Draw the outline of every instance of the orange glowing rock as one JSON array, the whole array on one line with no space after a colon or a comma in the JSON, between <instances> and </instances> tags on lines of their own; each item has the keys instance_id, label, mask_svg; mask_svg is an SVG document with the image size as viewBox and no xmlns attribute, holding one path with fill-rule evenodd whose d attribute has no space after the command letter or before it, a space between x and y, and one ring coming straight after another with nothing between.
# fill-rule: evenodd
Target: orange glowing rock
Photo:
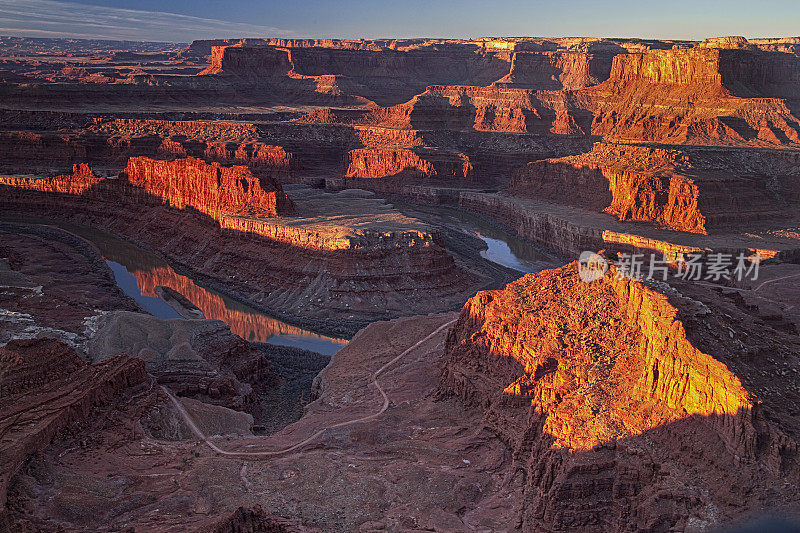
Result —
<instances>
[{"instance_id":1,"label":"orange glowing rock","mask_svg":"<svg viewBox=\"0 0 800 533\"><path fill-rule=\"evenodd\" d=\"M457 397L464 403L482 411L485 426L510 446L514 463L527 472L520 519L524 530L634 531L659 522L683 529L692 519L703 520L709 506L731 509L732 516L760 503L753 495L798 473L796 465L781 458L799 448L791 436L799 418L785 405L796 387L789 373L765 369L765 360L744 359L745 338L750 350L763 350L796 365L797 337L757 328L740 331L749 319L733 305L719 314L666 284L649 286L618 276L613 265L603 278L588 284L579 279L575 263L525 276L501 290L481 292L468 301L445 343L445 363L440 376L440 395ZM718 480L736 479L743 491L732 495ZM704 288L681 286L684 291L708 291L713 299L715 293ZM789 485L785 494L796 493L797 485Z\"/></svg>"},{"instance_id":2,"label":"orange glowing rock","mask_svg":"<svg viewBox=\"0 0 800 533\"><path fill-rule=\"evenodd\" d=\"M293 204L277 184L256 177L244 166L223 166L218 163L208 163L192 157L170 161L163 161L142 157L132 157L122 175L133 185L162 200L171 206L180 209L191 207L218 220L223 214L241 214L268 217L294 213Z\"/></svg>"}]
</instances>

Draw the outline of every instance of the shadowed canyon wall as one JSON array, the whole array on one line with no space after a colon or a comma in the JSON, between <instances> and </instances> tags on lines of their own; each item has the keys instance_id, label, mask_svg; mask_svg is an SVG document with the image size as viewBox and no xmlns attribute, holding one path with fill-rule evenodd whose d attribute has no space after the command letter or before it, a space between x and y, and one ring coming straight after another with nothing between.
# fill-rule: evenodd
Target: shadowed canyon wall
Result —
<instances>
[{"instance_id":1,"label":"shadowed canyon wall","mask_svg":"<svg viewBox=\"0 0 800 533\"><path fill-rule=\"evenodd\" d=\"M579 280L574 263L561 268L525 276L501 291L480 292L466 304L457 323L447 337L445 364L440 377L440 394L454 396L484 412L484 424L508 444L527 476L521 520L524 528L553 530L630 531L717 521L720 517L707 513L710 505L735 515L744 509L725 505L740 505L746 491L762 491L767 480L797 479L793 458L798 453L797 418L779 405L793 387L785 378L768 389L760 375L763 361L744 358L734 339L713 341L713 330L697 324L714 322L704 304L664 285L660 291L618 276L614 267L600 280L589 284ZM750 342L792 357L792 336L770 341L771 332L759 332ZM743 493L715 485L720 471L735 472Z\"/></svg>"},{"instance_id":2,"label":"shadowed canyon wall","mask_svg":"<svg viewBox=\"0 0 800 533\"><path fill-rule=\"evenodd\" d=\"M454 307L485 280L472 278L456 264L439 241L441 237L419 225L405 229L400 218L388 220L386 228L358 223L351 228L310 218L273 215L288 204L275 200L284 194L278 186L266 194L267 182L253 177L245 167L223 167L190 158L166 162L134 157L121 177L104 178L95 175L87 166L76 166L73 175L50 178L0 177L0 203L7 214L60 218L105 229L161 252L177 266L216 286L222 281L224 290L277 317L300 322L336 335L350 335L367 320Z\"/></svg>"},{"instance_id":3,"label":"shadowed canyon wall","mask_svg":"<svg viewBox=\"0 0 800 533\"><path fill-rule=\"evenodd\" d=\"M334 94L352 93L383 105L401 102L422 91L429 85L462 85L515 87L547 90L578 89L597 84L608 77L614 52L589 53L578 51L520 52L464 46L424 47L402 51L391 49L374 50L315 46L305 46L288 48L239 43L232 45L212 47L211 65L200 74L254 80L258 77L258 83L294 83L290 80L310 80L316 83L316 92Z\"/></svg>"},{"instance_id":4,"label":"shadowed canyon wall","mask_svg":"<svg viewBox=\"0 0 800 533\"><path fill-rule=\"evenodd\" d=\"M797 204L797 186L800 181L800 161L796 153L775 151L742 153L708 150L698 151L603 143L597 143L589 153L533 162L515 171L507 189L509 194L587 208L612 214L621 220L653 221L675 230L703 233L716 232L749 226L766 221L789 221L793 216L792 206Z\"/></svg>"},{"instance_id":5,"label":"shadowed canyon wall","mask_svg":"<svg viewBox=\"0 0 800 533\"><path fill-rule=\"evenodd\" d=\"M125 355L114 357L93 365L87 363L70 347L54 339L33 339L29 340L14 340L0 348L0 395L3 399L0 415L0 429L3 435L0 458L0 521L6 511L6 493L9 480L32 454L42 451L61 435L78 427L92 425L96 419L112 410L133 406L140 413L155 403L156 391L152 377L148 375L141 360Z\"/></svg>"}]
</instances>

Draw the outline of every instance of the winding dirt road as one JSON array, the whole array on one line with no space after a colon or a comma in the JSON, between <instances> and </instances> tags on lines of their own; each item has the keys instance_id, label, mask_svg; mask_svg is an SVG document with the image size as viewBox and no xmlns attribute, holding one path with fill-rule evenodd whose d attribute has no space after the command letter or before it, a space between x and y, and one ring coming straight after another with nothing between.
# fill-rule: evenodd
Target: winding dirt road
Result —
<instances>
[{"instance_id":1,"label":"winding dirt road","mask_svg":"<svg viewBox=\"0 0 800 533\"><path fill-rule=\"evenodd\" d=\"M375 419L386 411L390 403L389 397L377 381L378 376L392 365L454 323L457 319L453 319L440 326L430 334L402 352L377 370L371 376L372 382L378 390L383 398L383 405L377 412L371 415L352 420L341 422L324 427L302 441L284 449L269 451L230 451L222 449L204 435L179 400L168 390L162 386L162 390L170 399L192 432L215 452L222 455L237 457L265 457L281 455L298 449L319 437L327 430L365 422Z\"/></svg>"}]
</instances>

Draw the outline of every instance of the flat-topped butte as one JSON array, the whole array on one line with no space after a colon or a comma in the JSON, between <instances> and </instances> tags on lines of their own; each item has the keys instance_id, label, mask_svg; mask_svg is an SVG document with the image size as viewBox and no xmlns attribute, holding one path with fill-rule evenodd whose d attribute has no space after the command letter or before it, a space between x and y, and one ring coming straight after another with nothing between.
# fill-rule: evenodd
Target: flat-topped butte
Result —
<instances>
[{"instance_id":1,"label":"flat-topped butte","mask_svg":"<svg viewBox=\"0 0 800 533\"><path fill-rule=\"evenodd\" d=\"M287 186L286 192L296 206L299 216L293 217L251 217L225 214L219 221L222 227L249 232L294 245L323 250L370 250L386 248L431 246L439 235L432 227L416 219L407 217L384 200L376 197L372 192L356 189L350 189L337 192L329 192L302 186Z\"/></svg>"}]
</instances>

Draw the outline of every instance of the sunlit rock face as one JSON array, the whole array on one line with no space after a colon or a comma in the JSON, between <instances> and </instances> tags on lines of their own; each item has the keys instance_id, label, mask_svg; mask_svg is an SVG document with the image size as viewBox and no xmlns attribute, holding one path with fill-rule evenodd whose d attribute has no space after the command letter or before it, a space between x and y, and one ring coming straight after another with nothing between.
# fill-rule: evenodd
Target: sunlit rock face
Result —
<instances>
[{"instance_id":1,"label":"sunlit rock face","mask_svg":"<svg viewBox=\"0 0 800 533\"><path fill-rule=\"evenodd\" d=\"M609 213L621 220L651 221L675 230L706 234L735 229L746 229L763 220L787 221L794 217L794 210L786 207L798 202L795 184L800 171L800 160L796 153L765 152L732 153L722 149L695 150L677 147L665 148L600 142L595 144L591 151L577 155L531 162L515 171L506 191L511 195L544 200Z\"/></svg>"},{"instance_id":2,"label":"sunlit rock face","mask_svg":"<svg viewBox=\"0 0 800 533\"><path fill-rule=\"evenodd\" d=\"M543 431L554 438L553 446L585 451L597 444L641 433L656 426L694 414L736 415L739 410L752 408L749 396L737 378L720 362L694 348L687 339L675 310L666 296L637 283L609 276L600 282L588 284L578 279L574 265L537 275L529 275L508 286L504 291L482 292L468 302L456 327L448 340L448 351L455 370L445 369L445 384L451 383L454 392L467 385L464 396L479 403L490 402L497 388L473 387L460 380L459 361L469 354L482 354L486 371L498 380L506 396L529 399L536 410L547 413ZM500 374L493 368L495 360L500 362Z\"/></svg>"},{"instance_id":3,"label":"sunlit rock face","mask_svg":"<svg viewBox=\"0 0 800 533\"><path fill-rule=\"evenodd\" d=\"M259 216L273 216L294 214L293 204L276 183L254 177L247 167L239 166L226 167L216 163L208 163L191 157L172 161L155 160L145 157L130 158L123 175L134 186L162 199L166 204L179 209L190 207L218 219L224 214L237 214Z\"/></svg>"},{"instance_id":4,"label":"sunlit rock face","mask_svg":"<svg viewBox=\"0 0 800 533\"><path fill-rule=\"evenodd\" d=\"M533 529L562 530L579 527L594 531L647 529L663 525L684 527L693 521L712 523L717 519L709 509L733 504L748 507L757 501L747 491L759 492L764 478L778 479L790 475L796 484L796 468L783 457L797 453L797 441L789 436L796 422L793 417L766 422L761 399L754 391L758 361L743 364L733 336L716 342L716 349L708 350L714 332L698 331L708 309L666 285L660 291L626 278L619 279L613 266L602 279L588 284L580 279L575 264L526 276L499 291L481 292L468 301L447 339L445 364L440 377L440 394L455 396L484 412L484 423L508 444L528 476L520 519ZM721 474L742 483L741 492L724 493L714 483Z\"/></svg>"},{"instance_id":5,"label":"sunlit rock face","mask_svg":"<svg viewBox=\"0 0 800 533\"><path fill-rule=\"evenodd\" d=\"M578 75L578 81L565 83L564 90L542 90L538 87L499 80L491 86L450 85L431 85L407 102L373 111L376 122L390 127L410 129L440 129L597 136L607 140L643 141L664 143L739 146L798 145L799 123L792 102L800 98L797 80L800 62L795 54L758 50L738 50L707 48L684 48L619 54L605 58L612 63L608 75ZM547 77L542 65L528 74ZM591 66L582 66L576 70L581 73ZM569 69L560 73L569 78Z\"/></svg>"},{"instance_id":6,"label":"sunlit rock face","mask_svg":"<svg viewBox=\"0 0 800 533\"><path fill-rule=\"evenodd\" d=\"M439 129L526 133L579 135L588 134L592 118L584 102L578 100L565 91L539 91L531 89L458 85L431 85L424 92L415 96L407 102L375 111L378 122L389 127L411 129Z\"/></svg>"},{"instance_id":7,"label":"sunlit rock face","mask_svg":"<svg viewBox=\"0 0 800 533\"><path fill-rule=\"evenodd\" d=\"M0 177L0 183L11 194L22 194L26 190L55 193L50 200L57 201L58 195L81 196L88 200L156 206L164 205L183 210L189 208L209 216L218 222L226 215L241 215L261 217L271 217L296 214L294 205L277 183L267 178L255 177L246 166L225 166L190 157L168 161L152 159L147 157L135 157L129 159L127 166L118 179L99 177L87 164L74 164L72 174L45 178L6 176Z\"/></svg>"},{"instance_id":8,"label":"sunlit rock face","mask_svg":"<svg viewBox=\"0 0 800 533\"><path fill-rule=\"evenodd\" d=\"M365 148L352 150L347 155L345 176L359 178L379 178L396 177L405 182L412 183L424 183L428 181L437 180L450 184L467 182L472 177L473 169L468 157L463 154L418 153L408 149L396 148L387 149L381 148Z\"/></svg>"},{"instance_id":9,"label":"sunlit rock face","mask_svg":"<svg viewBox=\"0 0 800 533\"><path fill-rule=\"evenodd\" d=\"M796 55L771 52L706 48L656 50L641 54L626 54L615 56L609 79L586 91L595 103L592 133L607 138L685 144L738 145L789 145L798 143L798 120L785 100L795 100L800 97L800 88L797 83L800 61Z\"/></svg>"},{"instance_id":10,"label":"sunlit rock face","mask_svg":"<svg viewBox=\"0 0 800 533\"><path fill-rule=\"evenodd\" d=\"M290 313L331 324L329 331L354 333L356 329L343 330L339 319L351 320L360 327L362 320L456 308L483 283L465 272L441 244L441 235L425 224L384 207L382 202L345 192L304 199L302 216L273 216L296 206L276 183L256 177L244 166L227 167L190 158L167 162L137 156L118 177L100 177L81 165L70 175L47 178L0 176L0 208L24 216L47 216L96 226L140 242L213 278L224 280L224 286L282 316ZM236 277L231 276L231 264L236 266Z\"/></svg>"}]
</instances>

